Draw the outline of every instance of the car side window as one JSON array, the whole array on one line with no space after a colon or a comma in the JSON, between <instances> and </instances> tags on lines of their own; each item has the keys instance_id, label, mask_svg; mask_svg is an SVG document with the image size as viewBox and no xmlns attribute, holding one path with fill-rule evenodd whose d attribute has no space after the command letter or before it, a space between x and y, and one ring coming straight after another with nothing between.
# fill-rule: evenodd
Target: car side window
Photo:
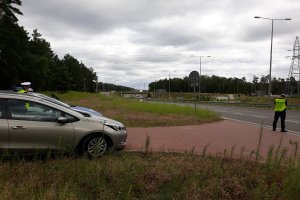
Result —
<instances>
[{"instance_id":1,"label":"car side window","mask_svg":"<svg viewBox=\"0 0 300 200\"><path fill-rule=\"evenodd\" d=\"M62 112L58 110L45 105L29 101L12 99L8 99L10 100L7 100L7 105L11 114L11 118L15 120L39 121L49 122L53 122L57 121L58 118L62 116Z\"/></svg>"},{"instance_id":2,"label":"car side window","mask_svg":"<svg viewBox=\"0 0 300 200\"><path fill-rule=\"evenodd\" d=\"M69 121L70 123L78 121L80 119L77 119L77 118L66 113L62 113L62 116L67 118L68 119L68 123Z\"/></svg>"}]
</instances>

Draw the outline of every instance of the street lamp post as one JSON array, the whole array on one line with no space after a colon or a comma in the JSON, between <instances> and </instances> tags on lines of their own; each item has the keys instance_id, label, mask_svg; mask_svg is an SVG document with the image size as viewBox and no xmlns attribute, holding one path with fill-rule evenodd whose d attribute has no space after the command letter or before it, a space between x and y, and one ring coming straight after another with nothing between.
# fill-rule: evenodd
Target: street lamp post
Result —
<instances>
[{"instance_id":1,"label":"street lamp post","mask_svg":"<svg viewBox=\"0 0 300 200\"><path fill-rule=\"evenodd\" d=\"M273 41L273 34L274 20L291 20L291 18L284 18L280 19L274 18L268 18L257 16L256 16L253 18L260 19L265 19L270 20L272 21L271 36L271 42L270 57L270 61L269 76L269 80L268 95L271 96L271 85L272 77L271 79L272 63L272 57Z\"/></svg>"},{"instance_id":2,"label":"street lamp post","mask_svg":"<svg viewBox=\"0 0 300 200\"><path fill-rule=\"evenodd\" d=\"M202 57L212 57L210 56L205 56L191 55L191 57L199 57L199 62L200 60L199 64L200 62L199 73L199 100L200 102L200 98L201 86L201 71Z\"/></svg>"},{"instance_id":3,"label":"street lamp post","mask_svg":"<svg viewBox=\"0 0 300 200\"><path fill-rule=\"evenodd\" d=\"M171 99L170 92L170 85L171 87L170 80L170 71L169 73L169 99Z\"/></svg>"},{"instance_id":4,"label":"street lamp post","mask_svg":"<svg viewBox=\"0 0 300 200\"><path fill-rule=\"evenodd\" d=\"M169 99L171 99L171 92L170 94L171 86L171 79L170 81L171 72L174 73L172 72L176 72L176 70L170 71L164 70L161 72L168 72L168 91Z\"/></svg>"}]
</instances>

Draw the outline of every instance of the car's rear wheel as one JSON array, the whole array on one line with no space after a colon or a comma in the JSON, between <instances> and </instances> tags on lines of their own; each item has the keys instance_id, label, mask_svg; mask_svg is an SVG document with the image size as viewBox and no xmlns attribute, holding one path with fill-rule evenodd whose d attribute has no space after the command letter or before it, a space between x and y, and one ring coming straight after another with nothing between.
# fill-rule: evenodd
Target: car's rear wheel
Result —
<instances>
[{"instance_id":1,"label":"car's rear wheel","mask_svg":"<svg viewBox=\"0 0 300 200\"><path fill-rule=\"evenodd\" d=\"M108 148L107 142L103 136L101 135L93 135L88 137L83 141L82 146L82 153L87 155L88 157L95 158L99 157L105 153L107 152Z\"/></svg>"}]
</instances>

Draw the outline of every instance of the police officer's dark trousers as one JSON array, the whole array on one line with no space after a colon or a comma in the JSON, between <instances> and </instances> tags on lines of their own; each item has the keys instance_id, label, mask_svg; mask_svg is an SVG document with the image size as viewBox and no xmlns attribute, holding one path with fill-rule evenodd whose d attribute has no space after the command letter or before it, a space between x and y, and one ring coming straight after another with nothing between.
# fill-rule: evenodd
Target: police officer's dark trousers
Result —
<instances>
[{"instance_id":1,"label":"police officer's dark trousers","mask_svg":"<svg viewBox=\"0 0 300 200\"><path fill-rule=\"evenodd\" d=\"M278 122L279 116L281 120L281 130L285 130L285 125L286 111L276 111L275 114L273 124L273 130L276 130L277 120Z\"/></svg>"}]
</instances>

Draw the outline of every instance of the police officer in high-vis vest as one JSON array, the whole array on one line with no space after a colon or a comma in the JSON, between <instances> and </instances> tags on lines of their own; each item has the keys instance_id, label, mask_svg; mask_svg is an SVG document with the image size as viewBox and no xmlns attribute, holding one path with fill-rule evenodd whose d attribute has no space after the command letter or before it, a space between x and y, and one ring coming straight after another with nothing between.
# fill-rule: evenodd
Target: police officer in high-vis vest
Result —
<instances>
[{"instance_id":1,"label":"police officer in high-vis vest","mask_svg":"<svg viewBox=\"0 0 300 200\"><path fill-rule=\"evenodd\" d=\"M21 82L22 89L17 92L20 93L25 93L30 92L30 87L31 89L30 85L31 87L31 82L23 82L22 84ZM30 106L31 105L27 102L26 101L25 106L26 110L28 110Z\"/></svg>"},{"instance_id":2,"label":"police officer in high-vis vest","mask_svg":"<svg viewBox=\"0 0 300 200\"><path fill-rule=\"evenodd\" d=\"M22 84L21 82L22 89L17 92L19 93L25 93L29 92L29 90L31 86L31 82L23 82Z\"/></svg>"},{"instance_id":3,"label":"police officer in high-vis vest","mask_svg":"<svg viewBox=\"0 0 300 200\"><path fill-rule=\"evenodd\" d=\"M275 112L273 124L273 131L276 131L276 127L279 116L281 119L281 132L288 132L285 129L285 121L286 115L287 101L284 94L281 94L280 97L275 99L274 102L274 108Z\"/></svg>"}]
</instances>

